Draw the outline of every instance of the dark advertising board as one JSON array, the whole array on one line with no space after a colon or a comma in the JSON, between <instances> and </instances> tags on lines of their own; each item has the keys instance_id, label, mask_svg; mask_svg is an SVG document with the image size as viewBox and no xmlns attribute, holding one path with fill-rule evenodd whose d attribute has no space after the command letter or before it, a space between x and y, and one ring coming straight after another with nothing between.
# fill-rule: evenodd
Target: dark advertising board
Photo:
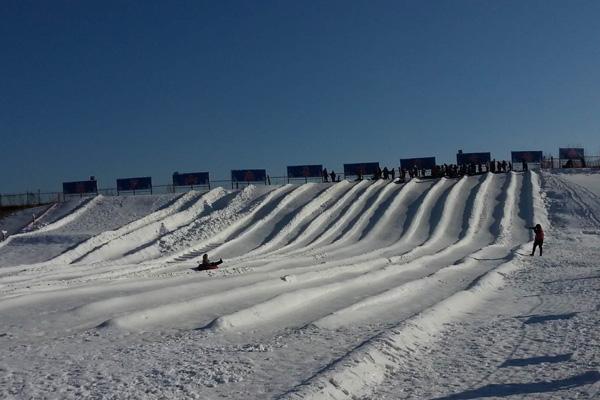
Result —
<instances>
[{"instance_id":1,"label":"dark advertising board","mask_svg":"<svg viewBox=\"0 0 600 400\"><path fill-rule=\"evenodd\" d=\"M344 176L358 176L359 174L364 175L374 175L379 167L379 162L371 162L367 163L360 163L344 164Z\"/></svg>"},{"instance_id":2,"label":"dark advertising board","mask_svg":"<svg viewBox=\"0 0 600 400\"><path fill-rule=\"evenodd\" d=\"M457 165L472 164L484 164L491 161L491 154L488 152L480 152L476 153L458 153L456 156L457 161Z\"/></svg>"},{"instance_id":3,"label":"dark advertising board","mask_svg":"<svg viewBox=\"0 0 600 400\"><path fill-rule=\"evenodd\" d=\"M117 179L117 191L126 191L147 190L151 190L152 186L151 177L139 177L135 178L127 178Z\"/></svg>"},{"instance_id":4,"label":"dark advertising board","mask_svg":"<svg viewBox=\"0 0 600 400\"><path fill-rule=\"evenodd\" d=\"M436 161L435 157L423 157L421 158L413 158L401 159L400 162L401 167L407 170L413 168L415 165L418 169L433 170L436 165Z\"/></svg>"},{"instance_id":5,"label":"dark advertising board","mask_svg":"<svg viewBox=\"0 0 600 400\"><path fill-rule=\"evenodd\" d=\"M511 158L513 163L520 163L524 162L531 163L541 163L543 156L542 151L511 151Z\"/></svg>"},{"instance_id":6,"label":"dark advertising board","mask_svg":"<svg viewBox=\"0 0 600 400\"><path fill-rule=\"evenodd\" d=\"M287 166L287 174L288 178L302 178L321 177L323 169L321 165L302 165L298 166Z\"/></svg>"},{"instance_id":7,"label":"dark advertising board","mask_svg":"<svg viewBox=\"0 0 600 400\"><path fill-rule=\"evenodd\" d=\"M202 186L209 185L209 172L197 172L195 173L174 173L172 177L174 186Z\"/></svg>"},{"instance_id":8,"label":"dark advertising board","mask_svg":"<svg viewBox=\"0 0 600 400\"><path fill-rule=\"evenodd\" d=\"M562 159L579 159L584 158L584 149L582 148L559 148L559 158Z\"/></svg>"},{"instance_id":9,"label":"dark advertising board","mask_svg":"<svg viewBox=\"0 0 600 400\"><path fill-rule=\"evenodd\" d=\"M63 194L80 194L93 193L97 193L97 181L93 180L86 181L63 182Z\"/></svg>"},{"instance_id":10,"label":"dark advertising board","mask_svg":"<svg viewBox=\"0 0 600 400\"><path fill-rule=\"evenodd\" d=\"M233 182L253 182L266 181L266 169L250 169L248 170L231 170L231 178Z\"/></svg>"}]
</instances>

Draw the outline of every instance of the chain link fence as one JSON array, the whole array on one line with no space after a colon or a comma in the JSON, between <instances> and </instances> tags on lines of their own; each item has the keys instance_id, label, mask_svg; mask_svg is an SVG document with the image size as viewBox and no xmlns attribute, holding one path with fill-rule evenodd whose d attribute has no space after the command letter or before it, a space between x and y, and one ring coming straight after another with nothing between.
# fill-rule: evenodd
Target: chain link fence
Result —
<instances>
[{"instance_id":1,"label":"chain link fence","mask_svg":"<svg viewBox=\"0 0 600 400\"><path fill-rule=\"evenodd\" d=\"M230 180L221 180L211 181L210 185L198 186L174 186L171 184L153 186L151 190L120 192L115 188L104 188L98 189L98 193L106 196L129 195L156 194L182 193L193 190L204 192L217 187L222 187L226 189L242 189L250 184L281 185L289 183L300 184L308 182L322 182L321 178L290 178L286 176L279 176L273 177L267 176L267 180L263 182L238 182ZM40 191L15 194L0 194L0 207L21 207L34 206L58 202L62 202L71 198L78 197L95 196L96 193L81 194L73 195L66 195L61 192L43 192ZM600 169L600 156L587 156L580 159L562 159L551 157L545 157L540 165L542 169L587 168Z\"/></svg>"},{"instance_id":2,"label":"chain link fence","mask_svg":"<svg viewBox=\"0 0 600 400\"><path fill-rule=\"evenodd\" d=\"M541 166L543 169L574 168L589 168L596 169L600 168L600 156L587 156L577 159L563 159L551 157L545 157L543 161Z\"/></svg>"},{"instance_id":3,"label":"chain link fence","mask_svg":"<svg viewBox=\"0 0 600 400\"><path fill-rule=\"evenodd\" d=\"M157 194L162 194L183 193L192 190L196 190L202 192L206 192L217 187L222 187L226 189L242 189L251 184L264 185L281 185L289 183L301 184L309 181L316 182L322 182L321 178L313 179L291 179L286 176L271 177L267 175L267 180L258 182L237 182L230 180L221 180L211 181L210 185L190 186L175 186L171 184L153 186L151 190L147 190L119 192L116 188L99 188L97 194L101 194L107 196L130 195ZM72 198L93 196L97 193L71 194L66 195L61 192L43 192L39 191L14 194L0 194L0 207L25 207L65 201Z\"/></svg>"}]
</instances>

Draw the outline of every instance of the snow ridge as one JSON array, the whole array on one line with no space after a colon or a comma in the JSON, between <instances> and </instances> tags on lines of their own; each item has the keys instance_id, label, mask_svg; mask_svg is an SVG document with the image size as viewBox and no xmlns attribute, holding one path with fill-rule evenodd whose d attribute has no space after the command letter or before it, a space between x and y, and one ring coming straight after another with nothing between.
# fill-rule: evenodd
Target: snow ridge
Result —
<instances>
[{"instance_id":1,"label":"snow ridge","mask_svg":"<svg viewBox=\"0 0 600 400\"><path fill-rule=\"evenodd\" d=\"M512 261L516 255L513 249L507 257L508 261L493 269L480 274L463 290L457 292L403 322L397 327L366 342L333 364L327 369L279 398L284 399L322 399L326 398L347 399L368 395L374 386L382 382L389 370L393 370L401 360L403 353L410 352L416 343L424 343L435 339L436 334L443 330L445 324L457 318L483 301L489 292L498 289L504 284L505 276L516 269L518 265ZM515 204L517 187L516 174L511 173L502 220L500 224L503 228L496 242L505 246L511 246L510 240L509 227L516 214ZM539 176L531 171L527 176L533 188L533 219L547 222L547 214L540 196ZM405 293L422 289L424 284L435 279L433 275L409 285L413 287L396 288L393 292L365 303L355 305L354 310L381 302L390 300ZM475 261L467 260L460 267L474 265ZM527 244L520 244L516 248L522 251ZM450 269L444 269L435 274L446 273ZM348 309L345 314L353 309Z\"/></svg>"},{"instance_id":2,"label":"snow ridge","mask_svg":"<svg viewBox=\"0 0 600 400\"><path fill-rule=\"evenodd\" d=\"M178 198L174 203L167 207L156 211L146 216L136 220L117 229L112 231L106 231L89 239L75 248L68 251L60 255L49 261L49 263L71 263L79 259L108 242L163 218L176 212L191 200L195 199L198 195L197 192L192 191L186 193Z\"/></svg>"}]
</instances>

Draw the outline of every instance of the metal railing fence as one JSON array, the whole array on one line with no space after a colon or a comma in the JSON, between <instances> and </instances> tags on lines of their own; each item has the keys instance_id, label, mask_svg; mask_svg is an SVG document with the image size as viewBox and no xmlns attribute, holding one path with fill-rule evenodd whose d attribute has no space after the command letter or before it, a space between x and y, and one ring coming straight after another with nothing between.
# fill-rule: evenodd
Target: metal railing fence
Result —
<instances>
[{"instance_id":1,"label":"metal railing fence","mask_svg":"<svg viewBox=\"0 0 600 400\"><path fill-rule=\"evenodd\" d=\"M322 178L290 178L286 176L277 176L273 177L267 176L267 181L251 182L237 182L230 180L220 180L210 181L210 185L190 186L175 186L171 184L166 184L153 186L151 190L147 190L120 192L115 188L99 188L97 194L101 194L106 196L129 195L158 194L166 194L181 193L194 190L205 192L216 187L222 187L226 189L242 189L250 184L267 185L302 184L306 182L322 182ZM65 195L61 192L44 192L38 191L13 194L0 194L0 207L29 206L33 206L64 201L76 197L96 196L96 193L76 194ZM569 160L550 157L545 157L540 165L542 169L587 168L596 168L600 169L600 156L587 156L582 159L577 159ZM516 164L514 169L519 169Z\"/></svg>"},{"instance_id":2,"label":"metal railing fence","mask_svg":"<svg viewBox=\"0 0 600 400\"><path fill-rule=\"evenodd\" d=\"M542 163L541 167L544 169L572 168L591 168L595 169L600 168L600 156L586 156L579 159L563 159L551 157L545 157Z\"/></svg>"},{"instance_id":3,"label":"metal railing fence","mask_svg":"<svg viewBox=\"0 0 600 400\"><path fill-rule=\"evenodd\" d=\"M11 194L0 194L0 207L25 206L34 206L51 203L62 202L72 198L93 196L100 194L107 196L130 195L159 194L165 194L182 193L193 190L205 192L217 187L222 187L226 189L242 189L250 184L263 185L281 185L289 183L295 183L300 184L305 182L305 180L290 179L286 176L269 177L266 181L252 182L237 182L230 180L219 180L211 181L209 185L175 186L171 184L156 185L150 190L128 191L120 191L116 188L99 188L97 193L67 194L60 192L30 192ZM321 181L321 179L313 179L312 181Z\"/></svg>"}]
</instances>

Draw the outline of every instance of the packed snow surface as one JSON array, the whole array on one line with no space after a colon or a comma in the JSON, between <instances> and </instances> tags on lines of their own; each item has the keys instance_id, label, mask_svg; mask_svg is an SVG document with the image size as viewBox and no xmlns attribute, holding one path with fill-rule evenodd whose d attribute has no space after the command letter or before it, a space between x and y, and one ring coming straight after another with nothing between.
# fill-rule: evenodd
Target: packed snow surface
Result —
<instances>
[{"instance_id":1,"label":"packed snow surface","mask_svg":"<svg viewBox=\"0 0 600 400\"><path fill-rule=\"evenodd\" d=\"M237 191L217 189L174 196L99 197L50 207L36 225L22 227L0 246L0 398L110 398L355 399L600 398L600 267L597 262L600 251L600 175L587 170L582 173L527 173L487 174L459 179L415 180L402 184L380 181L250 187ZM539 222L546 232L543 257L529 257L533 236L529 227ZM205 253L224 262L220 269L200 272L192 270Z\"/></svg>"},{"instance_id":2,"label":"packed snow surface","mask_svg":"<svg viewBox=\"0 0 600 400\"><path fill-rule=\"evenodd\" d=\"M25 233L10 236L8 240L0 243L0 265L3 266L45 261L65 251L94 236L128 223L156 210L168 205L175 195L112 196L108 197L100 195L92 198L70 200L53 206L25 227Z\"/></svg>"}]
</instances>

